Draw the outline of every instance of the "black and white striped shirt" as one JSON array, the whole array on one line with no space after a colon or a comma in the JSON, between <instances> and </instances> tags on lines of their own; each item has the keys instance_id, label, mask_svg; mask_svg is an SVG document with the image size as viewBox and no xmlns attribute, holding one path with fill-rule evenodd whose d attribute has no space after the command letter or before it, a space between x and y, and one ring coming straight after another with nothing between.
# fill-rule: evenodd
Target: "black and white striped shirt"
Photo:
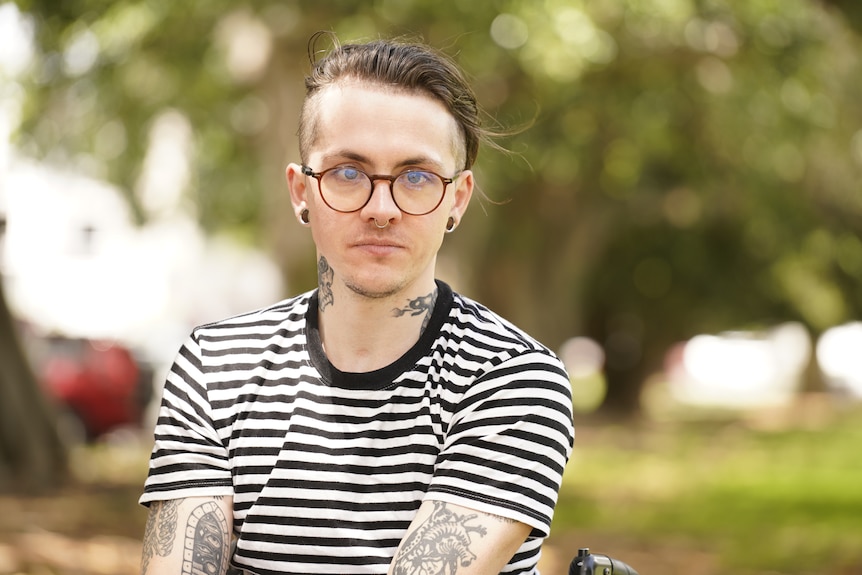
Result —
<instances>
[{"instance_id":1,"label":"black and white striped shirt","mask_svg":"<svg viewBox=\"0 0 862 575\"><path fill-rule=\"evenodd\" d=\"M233 496L234 529L238 538L233 564L253 574L318 573L385 573L398 545L423 499L440 500L530 524L533 532L503 572L534 573L542 539L547 536L566 460L572 452L573 432L569 379L560 361L544 346L479 304L453 292L440 281L434 313L418 342L395 363L370 373L344 373L331 366L322 350L317 323L317 291L310 292L255 312L197 328L182 347L166 381L142 503L194 496Z\"/></svg>"}]
</instances>

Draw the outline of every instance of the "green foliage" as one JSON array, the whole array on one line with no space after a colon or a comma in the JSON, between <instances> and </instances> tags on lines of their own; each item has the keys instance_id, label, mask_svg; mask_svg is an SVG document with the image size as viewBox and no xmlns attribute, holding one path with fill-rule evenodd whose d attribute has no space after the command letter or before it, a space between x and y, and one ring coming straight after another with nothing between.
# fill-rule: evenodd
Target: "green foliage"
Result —
<instances>
[{"instance_id":1,"label":"green foliage","mask_svg":"<svg viewBox=\"0 0 862 575\"><path fill-rule=\"evenodd\" d=\"M187 116L197 132L197 165L193 186L202 222L208 229L257 224L260 189L253 176L257 159L245 136L230 124L231 113L249 90L232 82L222 60L217 24L225 12L225 4L202 2L106 2L81 0L62 4L61 10L52 2L31 1L23 5L37 18L37 40L40 56L27 86L30 96L17 143L26 153L56 163L79 163L120 186L142 218L137 196L133 193L147 149L149 129L156 116L169 109L177 109Z\"/></svg>"},{"instance_id":2,"label":"green foliage","mask_svg":"<svg viewBox=\"0 0 862 575\"><path fill-rule=\"evenodd\" d=\"M570 528L608 533L658 549L671 540L718 555L724 568L735 573L779 572L788 574L821 572L862 564L862 555L858 543L862 534L859 518L862 513L862 465L856 455L862 436L858 409L841 414L830 425L814 429L789 429L782 431L756 431L737 424L689 425L663 429L639 430L633 438L632 430L608 429L579 441L567 473L553 528L555 534L564 536Z\"/></svg>"},{"instance_id":3,"label":"green foliage","mask_svg":"<svg viewBox=\"0 0 862 575\"><path fill-rule=\"evenodd\" d=\"M394 1L191 2L79 0L62 4L32 0L19 4L36 17L40 57L27 85L29 98L17 143L29 155L56 161L80 159L125 189L132 204L153 118L167 109L181 110L194 128L195 163L189 192L206 229L231 232L273 246L291 276L299 273L291 252L296 240L282 238L290 216L272 210L284 193L283 164L295 154L294 134L308 39L317 28L333 29L345 40L404 35L422 38L456 57L472 77L482 105L504 126L530 126L502 142L515 152L509 157L486 149L479 157L479 183L490 198L447 243L442 257L457 261L461 290L478 298L555 347L572 335L591 335L608 348L609 403L631 408L644 375L657 368L669 344L697 333L801 319L814 333L862 314L862 193L862 56L854 3L832 2L840 11L806 0L731 2L724 0L567 0L471 2ZM234 66L237 55L253 55L260 39L269 50L265 68L245 75Z\"/></svg>"}]
</instances>

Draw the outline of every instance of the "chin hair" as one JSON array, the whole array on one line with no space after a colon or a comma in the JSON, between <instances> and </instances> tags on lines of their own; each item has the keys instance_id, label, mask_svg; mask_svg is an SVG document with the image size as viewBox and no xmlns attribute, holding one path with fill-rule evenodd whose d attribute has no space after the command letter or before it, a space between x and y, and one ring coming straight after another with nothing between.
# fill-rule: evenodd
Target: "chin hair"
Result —
<instances>
[{"instance_id":1,"label":"chin hair","mask_svg":"<svg viewBox=\"0 0 862 575\"><path fill-rule=\"evenodd\" d=\"M345 286L352 292L359 296L371 299L385 299L398 293L403 287L400 285L390 286L389 289L377 290L369 289L365 286L355 282L345 282Z\"/></svg>"}]
</instances>

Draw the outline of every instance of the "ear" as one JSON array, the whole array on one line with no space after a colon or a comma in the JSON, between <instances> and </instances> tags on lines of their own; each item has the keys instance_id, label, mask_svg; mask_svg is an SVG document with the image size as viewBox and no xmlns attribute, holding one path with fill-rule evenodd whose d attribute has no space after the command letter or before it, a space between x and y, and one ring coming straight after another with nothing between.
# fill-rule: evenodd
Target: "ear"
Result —
<instances>
[{"instance_id":1,"label":"ear","mask_svg":"<svg viewBox=\"0 0 862 575\"><path fill-rule=\"evenodd\" d=\"M307 192L307 178L301 171L301 166L291 162L286 168L285 175L291 199L291 202L297 219L300 219L300 215L303 210L308 209Z\"/></svg>"},{"instance_id":2,"label":"ear","mask_svg":"<svg viewBox=\"0 0 862 575\"><path fill-rule=\"evenodd\" d=\"M473 193L475 183L472 170L464 170L458 177L455 183L457 186L455 191L454 200L449 212L449 216L454 218L456 223L460 223L460 221L466 211Z\"/></svg>"}]
</instances>

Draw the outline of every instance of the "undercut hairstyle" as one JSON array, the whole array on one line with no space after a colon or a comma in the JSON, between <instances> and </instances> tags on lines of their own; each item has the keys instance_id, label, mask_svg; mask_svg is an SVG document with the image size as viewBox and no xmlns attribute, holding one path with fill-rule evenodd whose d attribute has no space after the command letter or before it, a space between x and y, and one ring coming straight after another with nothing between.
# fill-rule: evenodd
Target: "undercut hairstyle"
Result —
<instances>
[{"instance_id":1,"label":"undercut hairstyle","mask_svg":"<svg viewBox=\"0 0 862 575\"><path fill-rule=\"evenodd\" d=\"M317 32L309 42L309 52L312 68L305 80L306 93L301 114L298 134L301 160L307 162L309 152L317 138L317 119L319 115L319 94L326 88L344 81L354 81L406 93L427 95L441 103L453 117L460 132L460 141L455 142L455 155L461 169L470 169L476 161L480 143L490 144L493 148L500 148L493 140L496 134L483 127L480 120L482 114L475 95L462 71L449 57L423 44L397 40L376 40L365 43L341 44L333 33ZM316 44L323 37L331 39L333 46L321 59L316 59Z\"/></svg>"}]
</instances>

